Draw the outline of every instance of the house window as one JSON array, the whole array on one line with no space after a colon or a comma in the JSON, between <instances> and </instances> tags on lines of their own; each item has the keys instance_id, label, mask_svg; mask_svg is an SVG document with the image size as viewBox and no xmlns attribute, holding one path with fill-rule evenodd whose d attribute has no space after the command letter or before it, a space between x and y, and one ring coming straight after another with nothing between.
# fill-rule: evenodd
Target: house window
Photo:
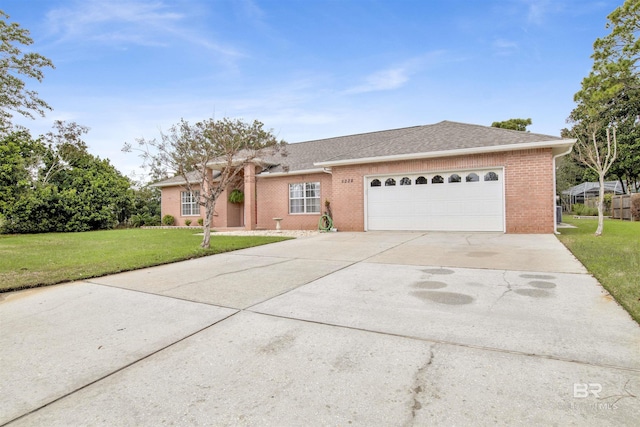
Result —
<instances>
[{"instance_id":1,"label":"house window","mask_svg":"<svg viewBox=\"0 0 640 427\"><path fill-rule=\"evenodd\" d=\"M311 182L309 183L298 183L289 185L289 214L314 213L320 213L320 182Z\"/></svg>"},{"instance_id":2,"label":"house window","mask_svg":"<svg viewBox=\"0 0 640 427\"><path fill-rule=\"evenodd\" d=\"M181 194L181 216L200 216L199 202L199 191L192 192L183 191Z\"/></svg>"}]
</instances>

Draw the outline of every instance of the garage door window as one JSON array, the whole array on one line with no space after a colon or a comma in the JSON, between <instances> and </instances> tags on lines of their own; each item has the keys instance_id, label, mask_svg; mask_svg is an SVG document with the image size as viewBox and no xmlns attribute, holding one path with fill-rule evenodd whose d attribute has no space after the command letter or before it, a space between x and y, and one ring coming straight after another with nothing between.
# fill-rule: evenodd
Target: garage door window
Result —
<instances>
[{"instance_id":1,"label":"garage door window","mask_svg":"<svg viewBox=\"0 0 640 427\"><path fill-rule=\"evenodd\" d=\"M373 179L375 180L372 180L370 186L373 187L380 187L381 185L381 181L377 179Z\"/></svg>"},{"instance_id":2,"label":"garage door window","mask_svg":"<svg viewBox=\"0 0 640 427\"><path fill-rule=\"evenodd\" d=\"M449 176L448 182L451 183L459 183L461 182L461 178L460 176L456 174L453 174Z\"/></svg>"},{"instance_id":3,"label":"garage door window","mask_svg":"<svg viewBox=\"0 0 640 427\"><path fill-rule=\"evenodd\" d=\"M411 185L411 179L407 177L403 177L400 181L400 185Z\"/></svg>"},{"instance_id":4,"label":"garage door window","mask_svg":"<svg viewBox=\"0 0 640 427\"><path fill-rule=\"evenodd\" d=\"M395 186L396 184L396 183L395 179L391 178L388 178L385 182L385 186Z\"/></svg>"},{"instance_id":5,"label":"garage door window","mask_svg":"<svg viewBox=\"0 0 640 427\"><path fill-rule=\"evenodd\" d=\"M309 183L298 183L289 185L289 214L320 213L320 182L311 182Z\"/></svg>"},{"instance_id":6,"label":"garage door window","mask_svg":"<svg viewBox=\"0 0 640 427\"><path fill-rule=\"evenodd\" d=\"M423 176L421 176L417 178L415 183L417 184L415 185L423 185L428 183L428 180Z\"/></svg>"},{"instance_id":7,"label":"garage door window","mask_svg":"<svg viewBox=\"0 0 640 427\"><path fill-rule=\"evenodd\" d=\"M437 175L432 178L432 184L442 184L444 183L444 179L442 176L438 175Z\"/></svg>"},{"instance_id":8,"label":"garage door window","mask_svg":"<svg viewBox=\"0 0 640 427\"><path fill-rule=\"evenodd\" d=\"M499 179L498 175L494 172L488 172L484 177L484 181L498 181Z\"/></svg>"},{"instance_id":9,"label":"garage door window","mask_svg":"<svg viewBox=\"0 0 640 427\"><path fill-rule=\"evenodd\" d=\"M474 173L470 173L470 174L466 176L466 182L479 182L479 177L478 175Z\"/></svg>"}]
</instances>

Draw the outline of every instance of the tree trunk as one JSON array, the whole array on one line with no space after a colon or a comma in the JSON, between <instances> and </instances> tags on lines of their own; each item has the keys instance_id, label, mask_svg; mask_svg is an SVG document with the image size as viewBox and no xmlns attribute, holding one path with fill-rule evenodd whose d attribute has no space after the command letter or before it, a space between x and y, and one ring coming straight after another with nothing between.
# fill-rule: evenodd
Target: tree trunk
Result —
<instances>
[{"instance_id":1,"label":"tree trunk","mask_svg":"<svg viewBox=\"0 0 640 427\"><path fill-rule=\"evenodd\" d=\"M211 225L211 221L213 214L215 204L207 202L205 205L205 217L203 223L204 227L203 229L204 233L202 244L201 242L201 247L205 249L210 249Z\"/></svg>"},{"instance_id":2,"label":"tree trunk","mask_svg":"<svg viewBox=\"0 0 640 427\"><path fill-rule=\"evenodd\" d=\"M604 215L604 194L605 190L604 185L604 173L599 173L599 182L600 186L599 190L598 209L598 226L594 236L601 236L603 231Z\"/></svg>"}]
</instances>

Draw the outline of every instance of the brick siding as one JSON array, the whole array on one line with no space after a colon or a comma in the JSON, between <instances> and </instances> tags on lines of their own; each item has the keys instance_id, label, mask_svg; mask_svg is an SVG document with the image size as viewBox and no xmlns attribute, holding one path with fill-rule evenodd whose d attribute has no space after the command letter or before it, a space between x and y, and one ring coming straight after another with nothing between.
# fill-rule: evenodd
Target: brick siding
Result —
<instances>
[{"instance_id":1,"label":"brick siding","mask_svg":"<svg viewBox=\"0 0 640 427\"><path fill-rule=\"evenodd\" d=\"M323 173L281 176L272 178L257 176L256 181L257 228L275 229L274 217L283 218L281 225L283 229L316 229L321 214L289 214L289 183L320 182L321 190L321 212L325 212L325 201L330 200L335 226L342 231L364 231L364 177L371 175L404 172L408 173L449 171L471 169L504 168L506 233L552 233L554 229L554 205L553 158L551 148L545 148L452 157L333 167L331 174ZM241 225L235 217L241 215L242 206L230 205L225 191L221 196L217 205L214 220L214 227ZM185 191L180 187L164 187L162 191L162 215L169 214L176 216L177 225L183 225L185 219L189 218L196 222L198 217L180 217L180 191ZM245 193L245 207L250 205Z\"/></svg>"}]
</instances>

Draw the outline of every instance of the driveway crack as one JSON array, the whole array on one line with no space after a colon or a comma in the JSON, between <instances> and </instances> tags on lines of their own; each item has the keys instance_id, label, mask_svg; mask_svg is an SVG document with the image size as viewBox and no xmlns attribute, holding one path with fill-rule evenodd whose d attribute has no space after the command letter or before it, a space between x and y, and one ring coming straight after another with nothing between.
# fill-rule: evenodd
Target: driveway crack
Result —
<instances>
[{"instance_id":1,"label":"driveway crack","mask_svg":"<svg viewBox=\"0 0 640 427\"><path fill-rule=\"evenodd\" d=\"M420 397L426 392L426 373L432 363L434 356L434 351L435 344L430 347L428 358L423 365L419 367L414 376L413 382L410 391L412 395L411 398L411 412L410 417L404 425L407 426L414 426L417 413L423 408L423 402Z\"/></svg>"},{"instance_id":2,"label":"driveway crack","mask_svg":"<svg viewBox=\"0 0 640 427\"><path fill-rule=\"evenodd\" d=\"M503 270L502 278L507 287L507 288L491 305L488 310L490 313L493 309L499 302L507 293L512 292L512 285L506 277L506 276L508 272L506 269L504 272Z\"/></svg>"}]
</instances>

